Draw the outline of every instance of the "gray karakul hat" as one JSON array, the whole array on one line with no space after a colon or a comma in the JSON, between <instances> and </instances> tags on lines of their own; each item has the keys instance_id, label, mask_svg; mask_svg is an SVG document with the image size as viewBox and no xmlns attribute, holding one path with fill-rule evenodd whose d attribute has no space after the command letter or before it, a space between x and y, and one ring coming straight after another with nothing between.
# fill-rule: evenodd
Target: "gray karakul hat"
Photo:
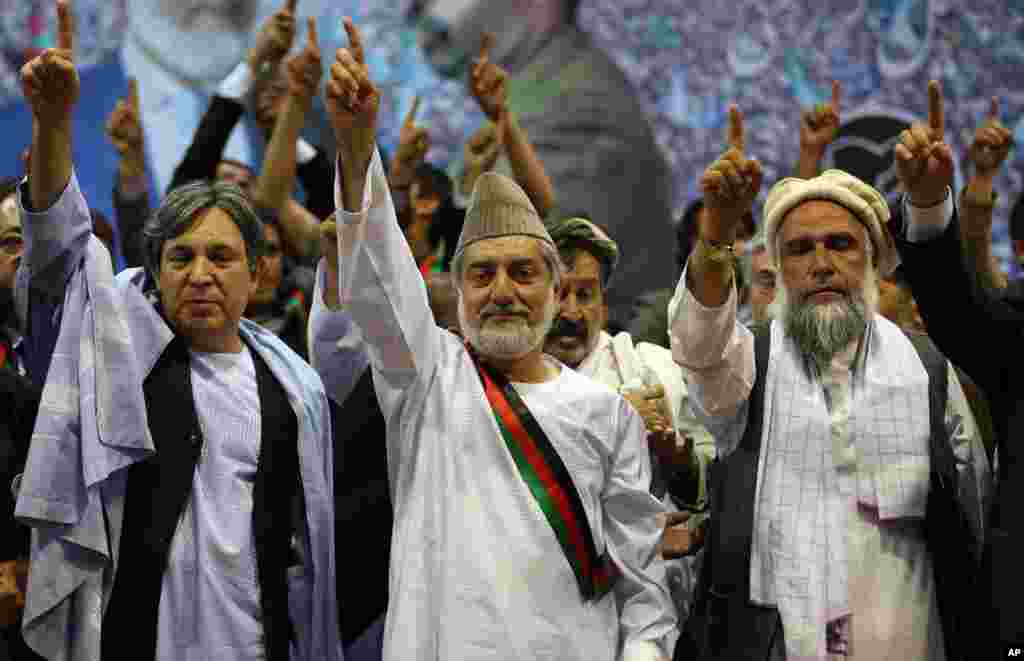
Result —
<instances>
[{"instance_id":1,"label":"gray karakul hat","mask_svg":"<svg viewBox=\"0 0 1024 661\"><path fill-rule=\"evenodd\" d=\"M486 172L479 177L474 187L469 205L466 212L464 225L454 254L459 255L471 244L481 240L513 235L531 236L555 245L529 198L519 185L509 177L493 172Z\"/></svg>"}]
</instances>

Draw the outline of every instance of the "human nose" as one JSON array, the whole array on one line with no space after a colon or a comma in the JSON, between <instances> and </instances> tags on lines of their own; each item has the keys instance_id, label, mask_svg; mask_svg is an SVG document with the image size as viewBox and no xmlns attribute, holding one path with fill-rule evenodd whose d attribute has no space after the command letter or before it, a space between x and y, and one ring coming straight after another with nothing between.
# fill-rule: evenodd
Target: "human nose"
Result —
<instances>
[{"instance_id":1,"label":"human nose","mask_svg":"<svg viewBox=\"0 0 1024 661\"><path fill-rule=\"evenodd\" d=\"M491 291L491 298L494 303L500 305L506 305L515 301L514 289L511 280L503 270L499 270L495 276Z\"/></svg>"},{"instance_id":2,"label":"human nose","mask_svg":"<svg viewBox=\"0 0 1024 661\"><path fill-rule=\"evenodd\" d=\"M813 274L820 277L831 275L836 271L828 250L821 241L815 244L811 267Z\"/></svg>"},{"instance_id":3,"label":"human nose","mask_svg":"<svg viewBox=\"0 0 1024 661\"><path fill-rule=\"evenodd\" d=\"M194 259L189 270L189 280L190 284L197 285L207 284L212 281L212 266L209 260L201 256Z\"/></svg>"},{"instance_id":4,"label":"human nose","mask_svg":"<svg viewBox=\"0 0 1024 661\"><path fill-rule=\"evenodd\" d=\"M580 319L581 315L581 310L575 293L571 291L567 291L563 295L560 302L560 314L564 319L575 321Z\"/></svg>"}]
</instances>

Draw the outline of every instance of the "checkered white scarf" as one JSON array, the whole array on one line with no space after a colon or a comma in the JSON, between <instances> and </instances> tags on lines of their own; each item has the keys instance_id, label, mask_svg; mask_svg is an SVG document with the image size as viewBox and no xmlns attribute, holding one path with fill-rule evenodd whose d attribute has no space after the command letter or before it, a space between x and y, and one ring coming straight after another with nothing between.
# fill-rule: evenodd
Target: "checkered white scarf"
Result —
<instances>
[{"instance_id":1,"label":"checkered white scarf","mask_svg":"<svg viewBox=\"0 0 1024 661\"><path fill-rule=\"evenodd\" d=\"M781 321L772 323L771 355L766 377L764 423L754 516L755 526L751 551L751 599L757 603L777 606L783 620L788 660L827 659L826 623L850 615L847 552L848 517L855 516L855 502L877 509L880 520L924 516L929 484L929 420L928 375L912 344L899 328L877 314L867 332L851 379L825 386L822 379L808 373L794 343L786 338Z\"/></svg>"}]
</instances>

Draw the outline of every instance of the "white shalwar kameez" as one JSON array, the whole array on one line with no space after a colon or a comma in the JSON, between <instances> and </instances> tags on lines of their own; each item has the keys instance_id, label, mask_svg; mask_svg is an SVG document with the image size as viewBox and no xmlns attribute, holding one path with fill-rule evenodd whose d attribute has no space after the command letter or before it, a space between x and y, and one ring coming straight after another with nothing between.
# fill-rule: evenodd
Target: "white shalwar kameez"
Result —
<instances>
[{"instance_id":1,"label":"white shalwar kameez","mask_svg":"<svg viewBox=\"0 0 1024 661\"><path fill-rule=\"evenodd\" d=\"M485 659L547 659L563 661L648 660L671 656L676 620L665 582L664 564L655 551L662 532L656 518L665 508L648 493L651 472L642 419L624 400L610 390L564 367L555 379L541 384L513 384L567 466L583 504L599 556L607 552L621 571L614 593L594 602L584 602L575 576L551 527L524 482L500 434L473 361L459 338L435 325L423 281L399 227L378 154L373 155L359 213L344 213L337 181L340 313L331 313L316 305L315 315L351 316L366 343L379 401L387 423L387 450L395 516L391 561L389 609L384 637L384 659L399 661L465 661ZM332 322L319 320L310 325L329 334Z\"/></svg>"},{"instance_id":2,"label":"white shalwar kameez","mask_svg":"<svg viewBox=\"0 0 1024 661\"><path fill-rule=\"evenodd\" d=\"M888 320L876 315L868 332L876 337L867 368L856 341L840 353L804 394L817 398L832 431L831 447L800 433L781 433L776 428L796 429L792 419L778 421L778 411L768 416L758 475L751 574L751 601L779 607L784 623L804 624L802 617L817 610L784 594L775 586L803 581L810 584L809 596L827 577L841 576L843 608L836 620L824 617L802 633L812 639L834 626L846 645L845 652L801 655L774 648L772 661L793 657L835 660L943 661L945 657L931 561L922 530L923 509L916 515L879 520L879 502L872 504L871 432L854 425L855 405L864 405L873 389L888 380L900 382L916 372L927 381L924 369L911 348L895 354L894 344L909 343ZM735 286L724 305L707 309L689 292L684 271L669 307L670 333L674 357L689 373L695 409L714 435L721 457L737 448L747 422L747 405L754 379L754 334L737 323ZM808 516L782 517L777 534L757 534L783 514L778 504L765 502L766 486L776 465L765 459L782 448L792 457L826 456L835 466L837 487L810 500L836 500L847 525L836 534L846 542L837 554L839 560L823 561L812 551L824 538L804 538ZM968 518L980 542L983 528L983 507L991 487L990 468L974 420L952 366L947 364L948 392L945 422L957 465L961 491L970 493ZM927 483L927 392L923 393L924 411L903 407L889 426L916 413L923 416L924 436L900 441L925 459L923 471L903 471L908 488ZM783 359L795 350L784 338L780 320L772 327L772 357L766 380L766 411L772 404L771 392L784 376ZM803 417L814 416L810 402L798 401L796 389L785 397L775 393L776 404L801 408ZM794 548L801 553L801 561L791 568L781 559ZM789 502L807 501L799 486L789 484ZM795 631L786 630L786 648L793 647ZM855 396L854 380L863 391ZM770 558L758 558L760 548ZM832 516L825 523L840 524Z\"/></svg>"}]
</instances>

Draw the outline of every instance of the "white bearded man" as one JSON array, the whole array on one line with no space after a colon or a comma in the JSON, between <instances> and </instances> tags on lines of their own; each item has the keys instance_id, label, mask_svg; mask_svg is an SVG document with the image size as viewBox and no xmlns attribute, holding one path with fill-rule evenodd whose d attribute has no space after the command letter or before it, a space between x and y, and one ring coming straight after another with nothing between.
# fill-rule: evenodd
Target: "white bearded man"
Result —
<instances>
[{"instance_id":1,"label":"white bearded man","mask_svg":"<svg viewBox=\"0 0 1024 661\"><path fill-rule=\"evenodd\" d=\"M810 180L784 179L771 189L763 209L769 256L780 278L778 318L753 332L737 323L730 247L741 216L752 207L762 179L759 163L744 156L742 119L736 107L730 108L729 150L704 173L702 181L709 213L670 306L672 354L688 371L696 410L716 439L719 458L711 468L711 513L694 617L675 654L678 659L968 659L974 642L972 616L983 532L983 507L990 483L986 456L957 378L949 363L923 336L909 336L877 313L877 277L893 269L897 255L885 227L890 212L879 192L852 176L834 169Z\"/></svg>"},{"instance_id":2,"label":"white bearded man","mask_svg":"<svg viewBox=\"0 0 1024 661\"><path fill-rule=\"evenodd\" d=\"M316 315L334 316L342 327L349 316L358 328L357 336L332 335L333 318L314 318L314 363L328 367L332 356L317 354L319 348L365 342L381 409L387 422L388 466L395 520L383 658L398 660L480 659L653 660L665 657L673 642L676 619L665 584L664 562L656 554L661 530L656 518L665 508L648 493L651 471L642 419L622 397L544 356L542 344L557 312L561 267L557 251L525 193L507 177L491 173L478 179L452 266L463 339L435 325L422 278L397 221L374 138L380 94L369 78L358 30L347 20L350 48L339 50L325 95L339 147L337 196L338 288L325 287L323 303L342 307L337 313L317 307Z\"/></svg>"}]
</instances>

